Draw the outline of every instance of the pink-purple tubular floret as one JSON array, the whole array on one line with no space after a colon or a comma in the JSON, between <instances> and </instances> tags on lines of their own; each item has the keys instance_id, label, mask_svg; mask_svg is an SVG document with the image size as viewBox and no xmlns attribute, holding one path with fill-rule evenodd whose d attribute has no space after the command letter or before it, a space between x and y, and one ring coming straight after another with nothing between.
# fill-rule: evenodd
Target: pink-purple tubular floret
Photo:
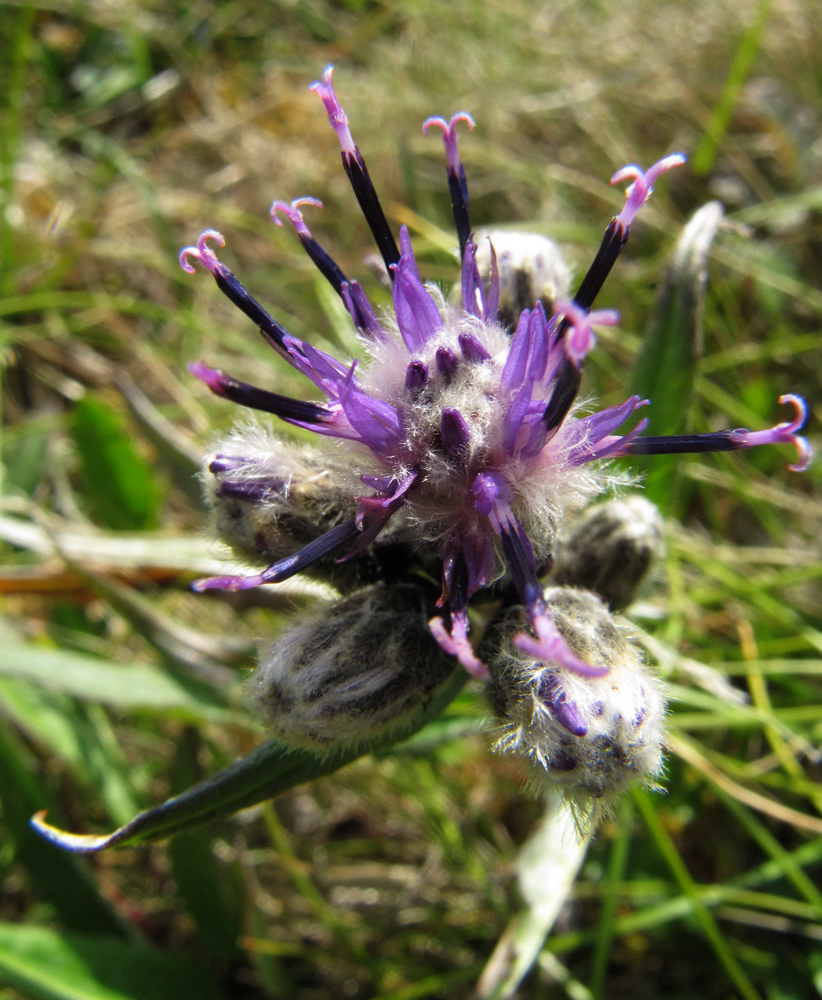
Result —
<instances>
[{"instance_id":1,"label":"pink-purple tubular floret","mask_svg":"<svg viewBox=\"0 0 822 1000\"><path fill-rule=\"evenodd\" d=\"M798 396L786 395L779 400L794 407L795 419L763 431L736 430L674 437L643 437L645 419L623 435L614 433L632 413L650 402L636 397L585 417L568 419L577 396L585 357L595 344L593 327L618 322L613 310L592 310L593 301L626 242L631 223L661 174L685 162L681 153L661 159L646 172L633 164L615 173L612 183L630 180L624 208L609 224L597 256L572 300L560 302L549 317L540 302L520 315L493 393L502 401L501 450L470 467L471 415L444 405L439 415L437 447L455 470L454 481L464 504L443 541L442 604L448 615L432 619L431 629L438 642L478 678L488 673L469 643L468 603L472 594L495 581L500 550L532 628L515 636L515 645L538 660L555 662L583 676L602 676L608 668L580 661L557 632L545 603L533 546L515 511L515 492L503 469L517 463L534 469L561 436L565 468L579 467L598 459L623 455L730 450L774 443L792 443L800 455L792 470L806 469L810 455L808 444L798 433L805 421L805 404ZM492 355L481 337L463 328L452 347L442 343L426 361L422 358L444 329L444 308L422 281L406 227L401 228L397 245L333 87L330 66L312 89L320 96L340 144L343 163L392 280L394 320L407 354L404 389L409 406L384 399L358 377L357 362L343 363L290 334L254 300L218 257L212 245L225 246L222 235L209 229L179 255L182 267L190 273L196 260L212 273L220 289L258 326L269 345L325 395L322 404L297 400L248 385L198 362L190 370L215 393L314 432L359 443L369 450L380 473L360 476L371 495L358 497L357 515L253 576L228 576L199 580L194 587L239 590L285 579L335 551L350 559L373 541L390 519L426 489L422 455L415 453L406 430L407 412L434 378L445 384L464 366L490 364ZM463 111L449 120L430 117L422 127L442 129L455 223L460 245L463 313L485 324L496 324L500 282L492 249L489 281L481 281L471 230L465 172L458 153L456 126L460 121L473 128L473 119ZM299 207L321 205L314 197L272 204L272 219L281 214L292 224L309 256L337 292L363 338L379 345L390 337L361 287L349 279L310 233Z\"/></svg>"}]
</instances>

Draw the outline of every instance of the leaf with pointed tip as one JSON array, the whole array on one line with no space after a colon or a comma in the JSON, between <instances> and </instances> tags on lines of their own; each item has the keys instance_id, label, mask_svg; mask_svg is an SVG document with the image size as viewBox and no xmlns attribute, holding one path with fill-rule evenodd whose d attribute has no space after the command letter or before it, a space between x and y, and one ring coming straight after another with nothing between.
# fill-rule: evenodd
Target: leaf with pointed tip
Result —
<instances>
[{"instance_id":1,"label":"leaf with pointed tip","mask_svg":"<svg viewBox=\"0 0 822 1000\"><path fill-rule=\"evenodd\" d=\"M333 756L322 758L304 750L292 750L271 739L247 756L236 761L227 768L156 807L140 813L126 825L107 835L75 834L55 828L45 821L45 813L41 812L32 818L32 827L56 846L79 853L93 853L112 847L165 838L270 799L295 786L333 772L371 751L386 748L416 732L440 714L466 683L467 673L456 669L448 682L429 705L403 726L365 748L344 750Z\"/></svg>"},{"instance_id":2,"label":"leaf with pointed tip","mask_svg":"<svg viewBox=\"0 0 822 1000\"><path fill-rule=\"evenodd\" d=\"M52 804L48 792L39 781L34 760L27 752L25 745L10 732L6 734L0 729L0 806L2 810L5 842L11 845L14 857L25 870L31 890L41 902L50 904L63 925L74 930L98 934L127 936L128 929L112 906L98 890L90 871L81 859L60 856L40 840L29 826L28 818L35 807Z\"/></svg>"},{"instance_id":3,"label":"leaf with pointed tip","mask_svg":"<svg viewBox=\"0 0 822 1000\"><path fill-rule=\"evenodd\" d=\"M723 219L724 211L720 202L712 201L700 208L691 218L680 236L656 302L649 327L629 380L628 392L652 400L647 413L649 421L648 435L671 435L686 432L697 365L702 352L702 320L709 250ZM659 456L643 467L647 496L667 513L671 512L673 471L676 461L669 456Z\"/></svg>"}]
</instances>

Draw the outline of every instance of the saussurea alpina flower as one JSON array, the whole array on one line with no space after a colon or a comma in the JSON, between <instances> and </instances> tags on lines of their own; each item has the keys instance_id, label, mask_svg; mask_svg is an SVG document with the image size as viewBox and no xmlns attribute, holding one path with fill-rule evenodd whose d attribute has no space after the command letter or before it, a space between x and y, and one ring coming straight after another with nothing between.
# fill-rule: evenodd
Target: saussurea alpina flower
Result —
<instances>
[{"instance_id":1,"label":"saussurea alpina flower","mask_svg":"<svg viewBox=\"0 0 822 1000\"><path fill-rule=\"evenodd\" d=\"M193 273L195 261L211 272L220 290L254 323L276 354L313 384L313 401L291 398L245 383L198 362L191 370L217 395L339 442L333 453L297 449L265 432L239 430L209 458L206 481L228 540L268 561L266 568L247 576L229 575L200 580L194 587L239 590L287 579L297 573L352 569L349 588L364 583L353 568L369 553L379 566L372 578L380 580L383 545L401 552L400 566L425 575L438 566L441 613L431 617L430 629L438 644L477 678L488 678L488 669L469 641L469 600L503 579L514 588L523 619L510 638L511 648L536 663L554 664L582 679L604 678L612 668L593 647L583 655L556 625L540 577L548 566L562 515L605 491L615 476L602 461L616 456L735 450L763 444L792 443L800 454L794 470L806 468L810 449L799 433L805 418L805 402L791 394L780 399L794 411L791 420L762 431L736 430L673 437L643 436L646 419L619 431L648 401L634 395L620 404L584 415L577 402L586 357L595 344L594 327L618 322L615 311L592 309L599 292L626 243L637 213L662 175L685 162L681 154L668 155L645 171L632 164L616 172L611 183L627 183L625 207L609 222L597 255L573 296L559 299L548 312L541 301L519 313L512 336L498 319L501 279L491 246L488 281L482 280L470 217L467 182L457 145L457 124L474 125L468 114L426 120L422 130L441 129L461 264L459 306L422 280L406 227L395 239L332 83L330 66L311 88L321 99L340 144L343 165L391 280L394 310L378 315L358 282L349 278L311 234L300 209L320 204L314 197L274 203L271 217L290 221L307 253L345 305L369 361L339 359L292 335L256 301L215 253L225 239L210 228L179 255L183 269ZM306 486L305 468L317 473ZM292 490L291 476L303 476Z\"/></svg>"}]
</instances>

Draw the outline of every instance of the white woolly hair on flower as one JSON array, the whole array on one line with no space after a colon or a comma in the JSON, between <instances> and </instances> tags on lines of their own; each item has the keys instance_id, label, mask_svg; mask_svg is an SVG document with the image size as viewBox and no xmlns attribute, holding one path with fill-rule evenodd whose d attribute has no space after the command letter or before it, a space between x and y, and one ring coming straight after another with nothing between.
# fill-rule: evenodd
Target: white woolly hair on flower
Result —
<instances>
[{"instance_id":1,"label":"white woolly hair on flower","mask_svg":"<svg viewBox=\"0 0 822 1000\"><path fill-rule=\"evenodd\" d=\"M428 628L424 594L414 584L374 585L306 615L286 630L261 653L260 666L248 684L252 705L273 736L287 747L307 749L320 756L329 756L342 749L358 748L392 731L428 705L453 672L455 663L439 646Z\"/></svg>"},{"instance_id":2,"label":"white woolly hair on flower","mask_svg":"<svg viewBox=\"0 0 822 1000\"><path fill-rule=\"evenodd\" d=\"M342 456L334 449L302 445L273 433L271 429L254 419L247 419L235 426L227 437L219 441L204 461L201 476L205 498L212 515L213 530L237 554L257 561L260 557L279 558L294 551L321 531L354 514L357 505L353 497L355 477L348 456Z\"/></svg>"},{"instance_id":3,"label":"white woolly hair on flower","mask_svg":"<svg viewBox=\"0 0 822 1000\"><path fill-rule=\"evenodd\" d=\"M537 793L556 787L564 794L583 827L604 815L627 786L637 781L653 786L662 773L665 697L662 682L645 666L639 651L631 644L626 626L611 615L601 600L590 592L564 587L551 587L544 594L563 639L579 657L608 665L608 672L602 678L584 677L555 663L531 660L511 642L515 631L522 626L523 611L512 609L490 639L486 652L490 678L485 690L496 722L494 752L522 757L527 766L529 787Z\"/></svg>"}]
</instances>

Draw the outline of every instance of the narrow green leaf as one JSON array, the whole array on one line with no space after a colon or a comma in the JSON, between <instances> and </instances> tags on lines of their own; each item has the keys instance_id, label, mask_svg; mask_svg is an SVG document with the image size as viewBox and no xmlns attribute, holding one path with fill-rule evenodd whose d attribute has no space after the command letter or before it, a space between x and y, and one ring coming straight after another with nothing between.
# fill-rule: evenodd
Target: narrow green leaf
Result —
<instances>
[{"instance_id":1,"label":"narrow green leaf","mask_svg":"<svg viewBox=\"0 0 822 1000\"><path fill-rule=\"evenodd\" d=\"M295 786L333 772L369 752L387 747L417 731L439 715L465 684L467 673L456 669L449 683L428 706L404 726L366 748L341 751L337 755L321 758L302 750L291 750L272 740L265 743L247 756L236 761L227 768L159 806L138 814L131 822L108 835L80 835L60 830L45 822L45 813L41 812L32 819L33 827L53 844L74 852L91 853L112 847L168 837L272 798Z\"/></svg>"},{"instance_id":2,"label":"narrow green leaf","mask_svg":"<svg viewBox=\"0 0 822 1000\"><path fill-rule=\"evenodd\" d=\"M643 789L636 788L633 792L634 802L651 836L669 868L683 896L687 897L693 908L693 914L714 954L739 996L747 1000L761 1000L760 995L750 980L726 939L708 907L700 895L697 887L683 859L654 806L648 793Z\"/></svg>"},{"instance_id":3,"label":"narrow green leaf","mask_svg":"<svg viewBox=\"0 0 822 1000\"><path fill-rule=\"evenodd\" d=\"M733 112L760 48L762 36L772 7L772 0L759 0L756 13L744 32L737 46L731 66L722 91L693 159L692 169L697 176L705 176L713 169L718 147L726 135Z\"/></svg>"},{"instance_id":4,"label":"narrow green leaf","mask_svg":"<svg viewBox=\"0 0 822 1000\"><path fill-rule=\"evenodd\" d=\"M150 528L156 525L159 500L159 493L151 465L140 455L120 414L103 401L87 396L77 402L73 411L71 429L88 488L89 500L96 518L103 526L117 530Z\"/></svg>"},{"instance_id":5,"label":"narrow green leaf","mask_svg":"<svg viewBox=\"0 0 822 1000\"><path fill-rule=\"evenodd\" d=\"M598 921L597 940L592 962L591 981L591 991L593 1000L605 1000L607 987L607 972L614 940L616 936L616 923L620 887L624 878L629 850L633 817L633 808L631 799L626 797L620 802L616 836L611 849L604 894L602 911Z\"/></svg>"},{"instance_id":6,"label":"narrow green leaf","mask_svg":"<svg viewBox=\"0 0 822 1000\"><path fill-rule=\"evenodd\" d=\"M220 993L204 965L186 957L167 954L153 948L129 944L107 937L76 934L62 934L40 927L0 924L0 976L27 996L41 1000L220 1000Z\"/></svg>"},{"instance_id":7,"label":"narrow green leaf","mask_svg":"<svg viewBox=\"0 0 822 1000\"><path fill-rule=\"evenodd\" d=\"M649 422L648 433L654 435L670 435L684 432L687 427L697 365L702 352L702 317L707 275L708 254L723 217L723 208L719 202L709 202L693 215L679 239L656 302L649 328L629 380L630 392L652 400L647 412ZM676 463L671 456L658 456L642 462L647 496L668 513L671 508L671 489Z\"/></svg>"},{"instance_id":8,"label":"narrow green leaf","mask_svg":"<svg viewBox=\"0 0 822 1000\"><path fill-rule=\"evenodd\" d=\"M32 644L8 638L3 643L3 655L0 659L0 676L19 678L51 690L65 693L93 704L102 704L122 709L151 709L176 710L198 720L229 720L230 716L217 700L207 700L199 690L190 689L158 669L145 665L125 666L64 650L42 648Z\"/></svg>"},{"instance_id":9,"label":"narrow green leaf","mask_svg":"<svg viewBox=\"0 0 822 1000\"><path fill-rule=\"evenodd\" d=\"M13 203L18 172L14 167L24 134L22 125L30 96L27 84L27 67L35 52L35 19L38 11L34 2L20 4L12 8L6 8L3 20L5 29L3 34L4 52L0 74L3 113L0 117L0 197L5 207ZM12 256L14 225L6 210L0 214L0 288L4 294L14 289L17 272Z\"/></svg>"}]
</instances>

